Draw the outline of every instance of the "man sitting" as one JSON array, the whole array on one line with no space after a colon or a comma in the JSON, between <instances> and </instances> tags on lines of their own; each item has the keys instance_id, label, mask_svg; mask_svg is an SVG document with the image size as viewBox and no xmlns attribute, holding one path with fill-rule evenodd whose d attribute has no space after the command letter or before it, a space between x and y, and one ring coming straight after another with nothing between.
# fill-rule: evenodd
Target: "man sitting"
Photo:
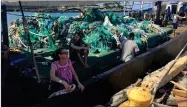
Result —
<instances>
[{"instance_id":1,"label":"man sitting","mask_svg":"<svg viewBox=\"0 0 187 107\"><path fill-rule=\"evenodd\" d=\"M130 33L129 38L129 40L126 40L124 39L121 45L122 51L121 60L125 62L129 61L130 60L138 54L139 49L137 45L133 40L134 40L134 33Z\"/></svg>"},{"instance_id":2,"label":"man sitting","mask_svg":"<svg viewBox=\"0 0 187 107\"><path fill-rule=\"evenodd\" d=\"M74 37L73 38L70 43L70 59L74 61L75 61L77 60L77 56L79 61L80 59L80 61L85 68L88 68L89 67L87 63L87 61L89 50L89 46L83 42L81 38L80 37L80 33L75 33Z\"/></svg>"}]
</instances>

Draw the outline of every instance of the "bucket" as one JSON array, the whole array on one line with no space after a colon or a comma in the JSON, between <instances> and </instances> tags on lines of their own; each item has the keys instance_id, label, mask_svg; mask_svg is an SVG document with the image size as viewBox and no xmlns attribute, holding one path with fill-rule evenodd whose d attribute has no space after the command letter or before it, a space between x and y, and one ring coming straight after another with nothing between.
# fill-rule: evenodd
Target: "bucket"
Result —
<instances>
[{"instance_id":1,"label":"bucket","mask_svg":"<svg viewBox=\"0 0 187 107\"><path fill-rule=\"evenodd\" d=\"M127 89L127 93L128 101L125 102L120 105L119 107L148 107L150 103L152 98L151 94L147 89L140 87L135 87L133 88L132 88L128 90Z\"/></svg>"}]
</instances>

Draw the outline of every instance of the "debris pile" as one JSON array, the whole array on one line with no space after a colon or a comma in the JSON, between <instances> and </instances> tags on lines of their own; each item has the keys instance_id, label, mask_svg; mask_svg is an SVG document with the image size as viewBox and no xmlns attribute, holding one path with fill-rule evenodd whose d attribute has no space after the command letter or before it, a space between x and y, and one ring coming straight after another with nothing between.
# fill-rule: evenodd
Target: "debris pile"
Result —
<instances>
[{"instance_id":1,"label":"debris pile","mask_svg":"<svg viewBox=\"0 0 187 107\"><path fill-rule=\"evenodd\" d=\"M167 35L166 31L149 21L145 21L139 22L133 18L128 18L120 17L115 14L111 12L102 12L96 9L93 8L89 9L85 9L79 16L75 17L67 17L63 16L57 17L50 16L49 14L37 13L29 17L26 17L30 34L32 44L34 49L46 48L49 49L54 50L59 47L64 47L68 48L70 41L75 33L76 32L81 32L82 34L81 36L83 41L85 41L90 47L90 51L94 53L96 51L101 53L109 51L116 48L116 42L118 42L115 38L114 34L111 32L116 32L118 36L124 37L128 38L128 34L131 32L135 32L135 42L139 45L140 50L144 50L145 48L149 48L149 43L148 39L151 38L152 42L154 40L163 42ZM9 42L11 46L21 48L28 48L28 40L23 29L23 23L22 19L17 19L16 21L12 21L9 25ZM159 36L152 36L157 33L159 33ZM158 42L153 42L153 43L158 45Z\"/></svg>"}]
</instances>

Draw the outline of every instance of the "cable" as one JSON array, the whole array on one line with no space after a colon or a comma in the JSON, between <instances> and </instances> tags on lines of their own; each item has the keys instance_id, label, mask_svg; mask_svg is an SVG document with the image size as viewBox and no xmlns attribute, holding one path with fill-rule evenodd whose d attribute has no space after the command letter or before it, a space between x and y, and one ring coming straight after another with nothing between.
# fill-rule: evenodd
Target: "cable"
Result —
<instances>
[{"instance_id":1,"label":"cable","mask_svg":"<svg viewBox=\"0 0 187 107\"><path fill-rule=\"evenodd\" d=\"M43 17L39 16L41 17L35 16L24 16L27 17L32 17L41 18L48 19L52 19L50 18ZM6 14L18 16L22 16L22 15L10 13L8 13Z\"/></svg>"},{"instance_id":2,"label":"cable","mask_svg":"<svg viewBox=\"0 0 187 107\"><path fill-rule=\"evenodd\" d=\"M10 13L8 13L6 14L18 16L22 16L22 15Z\"/></svg>"}]
</instances>

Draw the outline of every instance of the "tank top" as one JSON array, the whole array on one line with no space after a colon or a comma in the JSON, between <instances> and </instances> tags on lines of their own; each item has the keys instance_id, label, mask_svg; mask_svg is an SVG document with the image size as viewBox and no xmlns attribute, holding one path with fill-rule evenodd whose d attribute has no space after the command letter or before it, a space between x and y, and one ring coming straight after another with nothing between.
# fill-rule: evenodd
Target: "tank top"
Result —
<instances>
[{"instance_id":1,"label":"tank top","mask_svg":"<svg viewBox=\"0 0 187 107\"><path fill-rule=\"evenodd\" d=\"M72 74L70 66L70 60L68 60L65 65L60 65L58 62L58 61L53 62L52 65L55 66L55 75L59 78L65 81L69 84L71 85L72 83Z\"/></svg>"}]
</instances>

